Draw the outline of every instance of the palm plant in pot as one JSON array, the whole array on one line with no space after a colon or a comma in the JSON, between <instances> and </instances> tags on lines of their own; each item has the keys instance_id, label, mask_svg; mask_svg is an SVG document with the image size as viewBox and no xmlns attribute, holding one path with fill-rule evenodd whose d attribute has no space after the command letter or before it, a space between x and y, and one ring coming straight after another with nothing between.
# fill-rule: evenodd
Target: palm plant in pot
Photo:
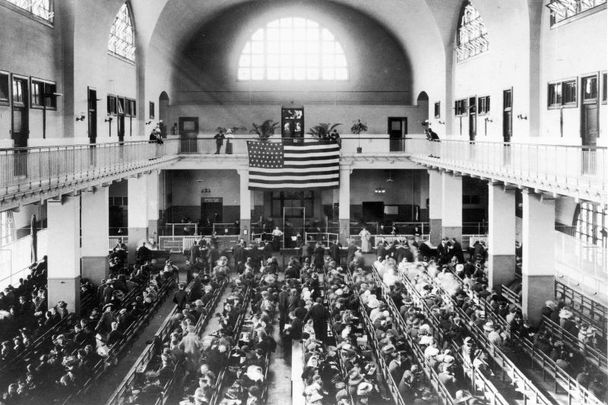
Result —
<instances>
[{"instance_id":1,"label":"palm plant in pot","mask_svg":"<svg viewBox=\"0 0 608 405\"><path fill-rule=\"evenodd\" d=\"M334 140L333 138L338 136L336 128L343 124L338 123L334 124L328 123L321 123L317 125L310 128L308 134L309 134L317 138L321 141L329 141Z\"/></svg>"},{"instance_id":2,"label":"palm plant in pot","mask_svg":"<svg viewBox=\"0 0 608 405\"><path fill-rule=\"evenodd\" d=\"M364 132L368 130L367 124L363 123L359 118L353 125L351 128L351 132L354 134L359 135ZM359 137L357 150L357 154L362 152L362 148L360 145L360 135Z\"/></svg>"},{"instance_id":3,"label":"palm plant in pot","mask_svg":"<svg viewBox=\"0 0 608 405\"><path fill-rule=\"evenodd\" d=\"M280 126L280 123L274 121L269 119L270 120L265 120L262 124L258 124L252 123L252 127L253 127L250 131L251 134L258 134L260 141L267 141L269 137L273 135L275 130Z\"/></svg>"}]
</instances>

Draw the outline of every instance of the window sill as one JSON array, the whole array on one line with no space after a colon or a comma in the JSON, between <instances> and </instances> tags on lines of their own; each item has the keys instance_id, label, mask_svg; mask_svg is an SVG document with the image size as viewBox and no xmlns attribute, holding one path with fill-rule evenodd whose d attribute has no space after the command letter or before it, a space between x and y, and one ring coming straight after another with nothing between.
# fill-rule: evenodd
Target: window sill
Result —
<instances>
[{"instance_id":1,"label":"window sill","mask_svg":"<svg viewBox=\"0 0 608 405\"><path fill-rule=\"evenodd\" d=\"M136 66L136 62L120 55L108 50L107 53L108 55L113 57L126 63Z\"/></svg>"},{"instance_id":2,"label":"window sill","mask_svg":"<svg viewBox=\"0 0 608 405\"><path fill-rule=\"evenodd\" d=\"M559 22L552 24L550 28L555 29L568 24L579 20L593 14L606 10L607 2L597 6L590 9L584 11Z\"/></svg>"},{"instance_id":3,"label":"window sill","mask_svg":"<svg viewBox=\"0 0 608 405\"><path fill-rule=\"evenodd\" d=\"M548 106L548 110L552 110L569 109L573 109L578 107L578 104L576 103L572 103L574 104L560 105L554 105Z\"/></svg>"},{"instance_id":4,"label":"window sill","mask_svg":"<svg viewBox=\"0 0 608 405\"><path fill-rule=\"evenodd\" d=\"M50 28L54 28L54 23L51 21L45 19L34 14L29 11L19 7L5 0L0 0L0 5L4 7L20 14L32 20L37 22Z\"/></svg>"}]
</instances>

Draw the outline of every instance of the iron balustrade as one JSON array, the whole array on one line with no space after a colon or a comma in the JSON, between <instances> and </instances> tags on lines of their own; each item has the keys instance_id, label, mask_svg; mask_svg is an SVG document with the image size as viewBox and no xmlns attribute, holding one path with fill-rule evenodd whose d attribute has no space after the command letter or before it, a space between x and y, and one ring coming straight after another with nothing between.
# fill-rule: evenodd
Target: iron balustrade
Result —
<instances>
[{"instance_id":1,"label":"iron balustrade","mask_svg":"<svg viewBox=\"0 0 608 405\"><path fill-rule=\"evenodd\" d=\"M471 174L490 177L503 181L522 184L544 190L549 187L564 192L576 192L602 202L608 201L608 149L604 147L492 142L484 141L469 141L450 139L433 142L420 139L409 139L404 142L405 146L404 151L416 162Z\"/></svg>"},{"instance_id":2,"label":"iron balustrade","mask_svg":"<svg viewBox=\"0 0 608 405\"><path fill-rule=\"evenodd\" d=\"M31 190L44 187L48 188L72 182L110 175L147 166L152 162L164 157L177 155L178 142L167 142L163 144L151 143L147 141L134 141L112 143L18 148L0 149L0 195Z\"/></svg>"}]
</instances>

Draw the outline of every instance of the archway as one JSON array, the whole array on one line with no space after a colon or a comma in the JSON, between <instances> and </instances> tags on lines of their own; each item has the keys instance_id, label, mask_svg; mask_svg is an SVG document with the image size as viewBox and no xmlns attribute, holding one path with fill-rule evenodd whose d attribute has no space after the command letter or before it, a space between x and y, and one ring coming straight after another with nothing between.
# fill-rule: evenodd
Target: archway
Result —
<instances>
[{"instance_id":1,"label":"archway","mask_svg":"<svg viewBox=\"0 0 608 405\"><path fill-rule=\"evenodd\" d=\"M420 116L420 124L425 121L429 119L429 98L428 94L424 91L421 91L418 96L417 98L417 102L416 102Z\"/></svg>"},{"instance_id":2,"label":"archway","mask_svg":"<svg viewBox=\"0 0 608 405\"><path fill-rule=\"evenodd\" d=\"M168 130L166 126L171 125L169 132L170 134L175 135L177 134L177 125L169 123L169 111L168 113L169 105L169 96L164 90L159 97L159 124L161 121L164 125L160 125L161 131L161 136L166 138Z\"/></svg>"}]
</instances>

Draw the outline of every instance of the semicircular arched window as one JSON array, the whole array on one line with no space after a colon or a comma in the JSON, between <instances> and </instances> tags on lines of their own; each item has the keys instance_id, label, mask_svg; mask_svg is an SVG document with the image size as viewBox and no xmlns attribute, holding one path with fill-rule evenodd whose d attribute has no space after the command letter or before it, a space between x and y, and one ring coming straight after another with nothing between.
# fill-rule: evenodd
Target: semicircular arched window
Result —
<instances>
[{"instance_id":1,"label":"semicircular arched window","mask_svg":"<svg viewBox=\"0 0 608 405\"><path fill-rule=\"evenodd\" d=\"M348 67L343 48L331 32L314 21L308 19L295 17L289 17L272 21L262 28L255 31L244 47L239 58L237 80L246 81L278 80L285 81L341 81L348 80Z\"/></svg>"},{"instance_id":2,"label":"semicircular arched window","mask_svg":"<svg viewBox=\"0 0 608 405\"><path fill-rule=\"evenodd\" d=\"M456 41L457 45L456 51L457 55L457 61L461 62L485 52L489 49L489 44L487 30L478 10L472 5L470 1L466 1L462 11L458 28Z\"/></svg>"},{"instance_id":3,"label":"semicircular arched window","mask_svg":"<svg viewBox=\"0 0 608 405\"><path fill-rule=\"evenodd\" d=\"M127 59L131 61L135 61L135 52L136 48L135 41L135 33L130 10L128 4L124 3L117 14L111 28L108 44L108 49L110 53L114 54Z\"/></svg>"}]
</instances>

